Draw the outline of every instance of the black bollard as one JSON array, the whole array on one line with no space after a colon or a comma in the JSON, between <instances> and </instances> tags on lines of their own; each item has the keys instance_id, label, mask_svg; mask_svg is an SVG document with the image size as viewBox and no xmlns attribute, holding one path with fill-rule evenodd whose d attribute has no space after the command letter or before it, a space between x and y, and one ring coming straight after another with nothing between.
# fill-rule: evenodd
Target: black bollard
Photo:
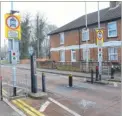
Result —
<instances>
[{"instance_id":1,"label":"black bollard","mask_svg":"<svg viewBox=\"0 0 122 116\"><path fill-rule=\"evenodd\" d=\"M111 79L114 79L114 71L115 73L114 68L112 64L111 71Z\"/></svg>"},{"instance_id":2,"label":"black bollard","mask_svg":"<svg viewBox=\"0 0 122 116\"><path fill-rule=\"evenodd\" d=\"M37 82L36 69L36 59L33 53L31 56L30 62L31 60L31 92L33 93L37 93Z\"/></svg>"},{"instance_id":3,"label":"black bollard","mask_svg":"<svg viewBox=\"0 0 122 116\"><path fill-rule=\"evenodd\" d=\"M70 73L69 78L69 87L72 87L72 75Z\"/></svg>"},{"instance_id":4,"label":"black bollard","mask_svg":"<svg viewBox=\"0 0 122 116\"><path fill-rule=\"evenodd\" d=\"M91 82L93 85L93 73L94 73L92 68L91 71Z\"/></svg>"},{"instance_id":5,"label":"black bollard","mask_svg":"<svg viewBox=\"0 0 122 116\"><path fill-rule=\"evenodd\" d=\"M96 81L98 81L98 74L99 76L98 66L96 66Z\"/></svg>"},{"instance_id":6,"label":"black bollard","mask_svg":"<svg viewBox=\"0 0 122 116\"><path fill-rule=\"evenodd\" d=\"M42 91L45 92L46 92L45 81L45 75L46 74L42 73Z\"/></svg>"}]
</instances>

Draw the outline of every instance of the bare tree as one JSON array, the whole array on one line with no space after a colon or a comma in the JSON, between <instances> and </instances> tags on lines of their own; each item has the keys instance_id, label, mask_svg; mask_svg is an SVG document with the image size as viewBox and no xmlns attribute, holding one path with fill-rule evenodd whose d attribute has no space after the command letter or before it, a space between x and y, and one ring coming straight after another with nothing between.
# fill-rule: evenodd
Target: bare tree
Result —
<instances>
[{"instance_id":1,"label":"bare tree","mask_svg":"<svg viewBox=\"0 0 122 116\"><path fill-rule=\"evenodd\" d=\"M26 13L22 20L21 25L21 31L22 29L21 34L20 48L20 57L21 59L26 58L28 58L28 48L30 40L30 28L31 30L30 21L30 13Z\"/></svg>"},{"instance_id":2,"label":"bare tree","mask_svg":"<svg viewBox=\"0 0 122 116\"><path fill-rule=\"evenodd\" d=\"M45 34L44 29L46 24L46 20L42 14L41 16L38 12L36 15L36 18L35 23L36 21L35 28L35 33L36 43L35 41L36 45L35 48L37 52L37 57L40 58L38 57L43 57L42 47L42 43L45 38L45 36L44 32Z\"/></svg>"},{"instance_id":3,"label":"bare tree","mask_svg":"<svg viewBox=\"0 0 122 116\"><path fill-rule=\"evenodd\" d=\"M43 46L44 49L43 50L44 56L50 58L50 37L48 35L50 32L55 30L56 28L57 30L57 26L53 24L46 24L45 29L46 38L43 43L44 43Z\"/></svg>"}]
</instances>

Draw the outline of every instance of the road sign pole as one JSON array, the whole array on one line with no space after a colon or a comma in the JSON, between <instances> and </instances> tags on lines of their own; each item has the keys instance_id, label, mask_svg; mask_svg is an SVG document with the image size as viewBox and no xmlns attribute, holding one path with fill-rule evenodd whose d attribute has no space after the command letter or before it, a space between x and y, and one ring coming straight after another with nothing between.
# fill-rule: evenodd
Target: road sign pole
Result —
<instances>
[{"instance_id":1,"label":"road sign pole","mask_svg":"<svg viewBox=\"0 0 122 116\"><path fill-rule=\"evenodd\" d=\"M16 96L16 66L14 64L12 68L13 70L13 96Z\"/></svg>"},{"instance_id":2,"label":"road sign pole","mask_svg":"<svg viewBox=\"0 0 122 116\"><path fill-rule=\"evenodd\" d=\"M102 49L102 47L100 45L98 48L98 56L99 68L99 78L101 81L102 69L102 61L99 56L100 52L99 54L99 49L103 50ZM100 18L99 5L99 1L98 3L98 30L100 30ZM102 52L101 55L102 57Z\"/></svg>"},{"instance_id":3,"label":"road sign pole","mask_svg":"<svg viewBox=\"0 0 122 116\"><path fill-rule=\"evenodd\" d=\"M16 96L16 68L15 63L12 68L13 72L13 96ZM15 51L15 43L14 38L12 39L13 45L13 51ZM13 7L13 1L11 1L11 11L10 11L12 15Z\"/></svg>"},{"instance_id":4,"label":"road sign pole","mask_svg":"<svg viewBox=\"0 0 122 116\"><path fill-rule=\"evenodd\" d=\"M89 61L88 56L88 50L87 43L88 45L88 40L86 40L86 52L85 50L86 54L86 72L88 72L88 59ZM87 28L87 5L85 1L85 15L86 27L86 31L88 31Z\"/></svg>"}]
</instances>

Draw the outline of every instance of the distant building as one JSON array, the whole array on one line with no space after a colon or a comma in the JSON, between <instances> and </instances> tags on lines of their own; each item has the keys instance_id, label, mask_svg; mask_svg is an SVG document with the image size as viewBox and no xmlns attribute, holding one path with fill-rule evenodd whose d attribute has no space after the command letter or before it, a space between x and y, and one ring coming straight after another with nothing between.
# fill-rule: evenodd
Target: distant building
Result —
<instances>
[{"instance_id":1,"label":"distant building","mask_svg":"<svg viewBox=\"0 0 122 116\"><path fill-rule=\"evenodd\" d=\"M86 47L88 48L88 56L89 60L96 61L98 60L98 54L96 42L96 33L95 29L99 28L98 27L98 13L97 11L86 15L88 16L87 17L88 21L88 32L86 32L84 31L85 25L85 15L84 15L77 19L49 33L50 37L51 49L50 48L51 55L51 59L55 61L66 62L74 62L79 61L86 60ZM104 31L104 35L103 54L103 61L121 62L121 55L120 48L122 44L121 37L121 6L120 2L116 2L112 1L114 2L110 2L110 7L100 10L100 22L101 27ZM86 45L86 39L88 39L88 44Z\"/></svg>"}]
</instances>

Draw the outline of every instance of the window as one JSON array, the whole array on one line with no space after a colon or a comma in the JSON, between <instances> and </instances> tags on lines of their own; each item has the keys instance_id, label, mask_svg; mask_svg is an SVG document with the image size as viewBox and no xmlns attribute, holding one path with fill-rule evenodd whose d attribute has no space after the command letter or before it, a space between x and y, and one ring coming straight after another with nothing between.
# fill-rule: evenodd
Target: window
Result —
<instances>
[{"instance_id":1,"label":"window","mask_svg":"<svg viewBox=\"0 0 122 116\"><path fill-rule=\"evenodd\" d=\"M110 22L112 23L108 23L108 37L116 37L117 35L117 26L116 22Z\"/></svg>"},{"instance_id":2,"label":"window","mask_svg":"<svg viewBox=\"0 0 122 116\"><path fill-rule=\"evenodd\" d=\"M85 30L87 29L82 29L82 41L86 41L89 40L89 29Z\"/></svg>"},{"instance_id":3,"label":"window","mask_svg":"<svg viewBox=\"0 0 122 116\"><path fill-rule=\"evenodd\" d=\"M60 51L60 60L61 62L65 62L65 51Z\"/></svg>"},{"instance_id":4,"label":"window","mask_svg":"<svg viewBox=\"0 0 122 116\"><path fill-rule=\"evenodd\" d=\"M71 61L74 62L76 61L76 51L75 50L71 50Z\"/></svg>"},{"instance_id":5,"label":"window","mask_svg":"<svg viewBox=\"0 0 122 116\"><path fill-rule=\"evenodd\" d=\"M64 33L60 33L60 44L64 44Z\"/></svg>"},{"instance_id":6,"label":"window","mask_svg":"<svg viewBox=\"0 0 122 116\"><path fill-rule=\"evenodd\" d=\"M83 50L83 60L85 60L86 61L88 57L88 61L90 58L90 49L88 48L86 49L85 47Z\"/></svg>"},{"instance_id":7,"label":"window","mask_svg":"<svg viewBox=\"0 0 122 116\"><path fill-rule=\"evenodd\" d=\"M108 53L110 62L112 60L118 60L118 53L117 48L108 48Z\"/></svg>"}]
</instances>

